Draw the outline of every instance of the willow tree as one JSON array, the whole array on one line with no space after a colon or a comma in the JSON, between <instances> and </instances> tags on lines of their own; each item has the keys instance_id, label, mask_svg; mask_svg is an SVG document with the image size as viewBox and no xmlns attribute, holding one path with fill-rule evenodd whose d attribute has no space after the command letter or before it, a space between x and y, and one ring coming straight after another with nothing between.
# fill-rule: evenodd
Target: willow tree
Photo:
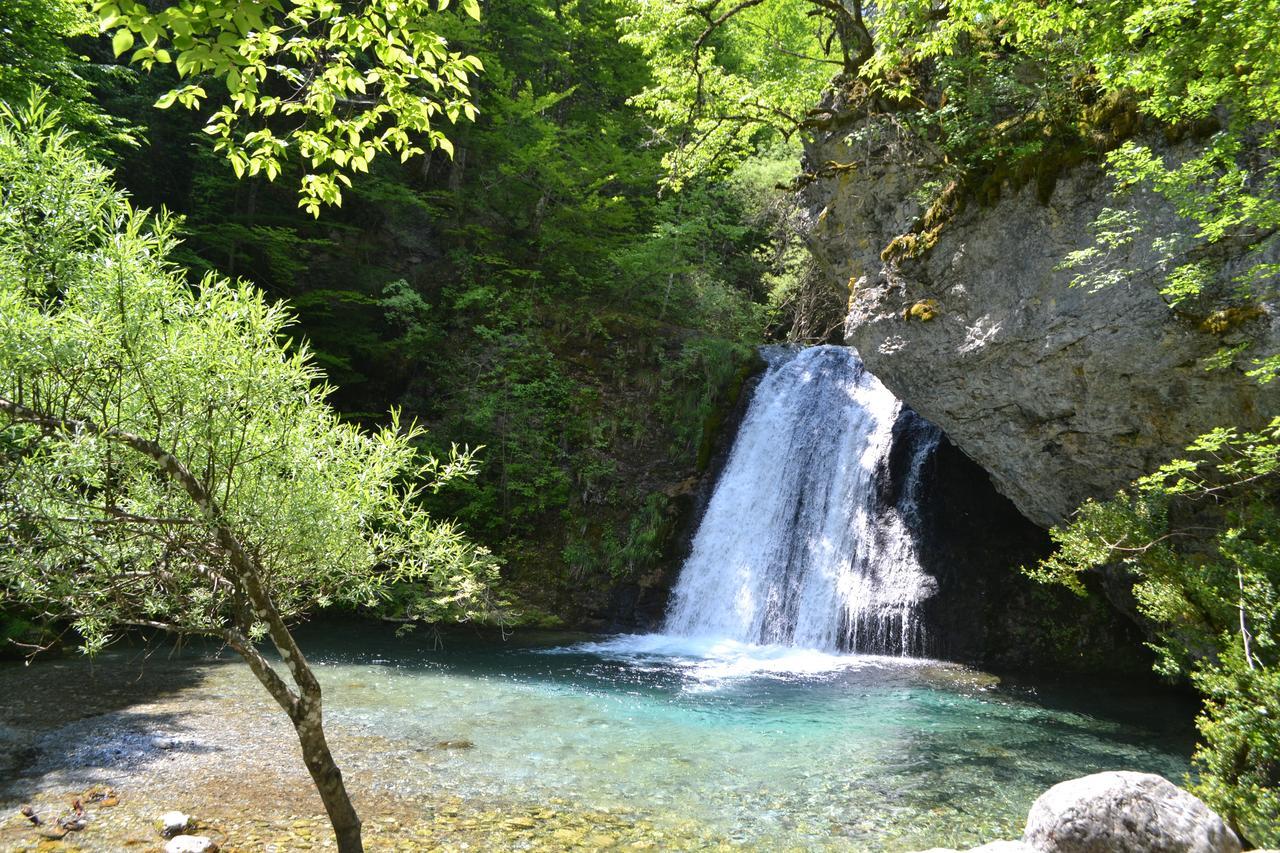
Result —
<instances>
[{"instance_id":1,"label":"willow tree","mask_svg":"<svg viewBox=\"0 0 1280 853\"><path fill-rule=\"evenodd\" d=\"M5 597L77 631L90 652L105 645L121 627L142 626L219 639L237 652L291 721L342 851L362 850L360 824L324 735L320 685L289 630L290 621L316 605L375 603L390 584L412 580L428 591L419 612L430 618L467 618L483 613L495 563L451 525L426 516L416 501L422 491L473 471L470 455L456 452L447 461L422 456L415 447L419 431L397 425L372 433L342 421L326 401L329 390L306 350L283 337L292 317L250 285L208 277L193 288L166 258L175 244L170 222L136 210L37 103L20 117L0 108L0 588ZM258 649L267 640L280 656L277 664Z\"/></svg>"}]
</instances>

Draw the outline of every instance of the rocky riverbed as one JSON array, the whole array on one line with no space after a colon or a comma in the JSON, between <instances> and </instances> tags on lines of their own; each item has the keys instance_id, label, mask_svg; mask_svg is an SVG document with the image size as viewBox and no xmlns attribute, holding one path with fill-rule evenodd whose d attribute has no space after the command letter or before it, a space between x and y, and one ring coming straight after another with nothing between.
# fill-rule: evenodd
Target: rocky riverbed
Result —
<instances>
[{"instance_id":1,"label":"rocky riverbed","mask_svg":"<svg viewBox=\"0 0 1280 853\"><path fill-rule=\"evenodd\" d=\"M225 851L285 851L333 848L328 824L302 763L291 727L242 665L219 659L138 650L111 654L92 662L75 658L0 666L0 791L0 850L158 851L164 848L159 816L174 808L193 817L192 832L212 838ZM424 746L398 742L354 725L329 723L330 740L364 821L367 846L372 850L588 850L727 849L726 843L693 827L658 827L637 815L579 808L560 798L538 804L474 800L416 788L414 780L426 776L415 772L452 750L471 748L469 742L444 739ZM57 819L71 817L76 799L85 810L85 828L61 835ZM19 810L26 804L41 822L37 826Z\"/></svg>"},{"instance_id":2,"label":"rocky riverbed","mask_svg":"<svg viewBox=\"0 0 1280 853\"><path fill-rule=\"evenodd\" d=\"M1031 804L1048 786L1085 773L1125 767L1182 779L1191 709L1178 707L1178 695L1087 683L1008 683L965 667L933 661L830 655L781 648L723 649L705 654L635 651L654 639L524 635L501 639L457 634L397 636L383 626L325 622L303 627L302 641L325 688L328 736L360 814L370 850L627 850L910 851L940 845L958 848L1021 835ZM0 666L0 850L162 851L161 816L175 810L194 819L188 834L207 837L227 852L332 848L330 829L302 764L292 727L242 663L214 646L114 648L93 661L72 655ZM59 820L77 825L64 835Z\"/></svg>"}]
</instances>

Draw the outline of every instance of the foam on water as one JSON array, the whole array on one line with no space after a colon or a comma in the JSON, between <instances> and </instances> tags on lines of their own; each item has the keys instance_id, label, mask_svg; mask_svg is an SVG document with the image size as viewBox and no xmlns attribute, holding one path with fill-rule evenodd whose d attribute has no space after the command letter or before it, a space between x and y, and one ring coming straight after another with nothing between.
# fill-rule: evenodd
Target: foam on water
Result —
<instances>
[{"instance_id":1,"label":"foam on water","mask_svg":"<svg viewBox=\"0 0 1280 853\"><path fill-rule=\"evenodd\" d=\"M583 643L550 651L594 655L630 664L641 665L658 662L681 671L694 680L713 684L727 680L756 677L811 677L857 669L909 666L913 664L937 664L932 661L888 656L840 653L797 646L747 643L732 639L701 636L691 637L667 634L620 635L601 641Z\"/></svg>"}]
</instances>

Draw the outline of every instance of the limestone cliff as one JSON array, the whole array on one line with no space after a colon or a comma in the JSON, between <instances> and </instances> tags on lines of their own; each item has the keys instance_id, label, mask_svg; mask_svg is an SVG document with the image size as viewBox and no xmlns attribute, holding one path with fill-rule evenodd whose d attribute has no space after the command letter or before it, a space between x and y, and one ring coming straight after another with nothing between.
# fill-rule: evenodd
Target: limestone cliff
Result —
<instances>
[{"instance_id":1,"label":"limestone cliff","mask_svg":"<svg viewBox=\"0 0 1280 853\"><path fill-rule=\"evenodd\" d=\"M999 187L982 202L972 198L936 232L936 243L915 258L883 261L880 253L897 236L920 228L926 212L918 199L928 167L889 156L868 158L865 140L852 150L848 125L830 129L807 148L807 167L818 177L801 192L808 212L808 241L827 277L850 291L845 337L884 384L926 418L939 425L962 450L989 472L995 484L1028 518L1045 527L1061 521L1086 497L1104 497L1177 454L1196 435L1222 424L1254 425L1280 411L1280 381L1261 386L1243 373L1248 363L1209 372L1204 360L1224 346L1251 339L1253 357L1280 349L1280 313L1275 306L1231 316L1232 323L1205 323L1206 315L1171 310L1159 294L1154 260L1137 247L1115 262L1140 274L1098 292L1069 286L1073 272L1058 268L1067 253L1091 244L1090 224L1109 201L1110 183L1099 167L1085 162L1046 181ZM1160 198L1141 198L1142 213L1160 226L1175 227L1176 217ZM1227 281L1243 262L1224 257L1220 280Z\"/></svg>"}]
</instances>

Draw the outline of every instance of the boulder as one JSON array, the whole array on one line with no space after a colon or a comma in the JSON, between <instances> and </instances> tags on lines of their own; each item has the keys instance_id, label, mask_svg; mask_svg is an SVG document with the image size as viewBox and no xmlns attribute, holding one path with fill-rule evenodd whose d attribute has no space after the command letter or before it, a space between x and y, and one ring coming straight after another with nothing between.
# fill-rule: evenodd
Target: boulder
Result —
<instances>
[{"instance_id":1,"label":"boulder","mask_svg":"<svg viewBox=\"0 0 1280 853\"><path fill-rule=\"evenodd\" d=\"M218 845L209 838L204 836L178 835L170 840L165 847L165 853L217 853Z\"/></svg>"},{"instance_id":2,"label":"boulder","mask_svg":"<svg viewBox=\"0 0 1280 853\"><path fill-rule=\"evenodd\" d=\"M1030 810L1023 841L1038 853L1210 853L1239 853L1242 849L1239 839L1220 817L1197 798L1158 775L1124 771L1098 773L1055 785L1037 799Z\"/></svg>"}]
</instances>

